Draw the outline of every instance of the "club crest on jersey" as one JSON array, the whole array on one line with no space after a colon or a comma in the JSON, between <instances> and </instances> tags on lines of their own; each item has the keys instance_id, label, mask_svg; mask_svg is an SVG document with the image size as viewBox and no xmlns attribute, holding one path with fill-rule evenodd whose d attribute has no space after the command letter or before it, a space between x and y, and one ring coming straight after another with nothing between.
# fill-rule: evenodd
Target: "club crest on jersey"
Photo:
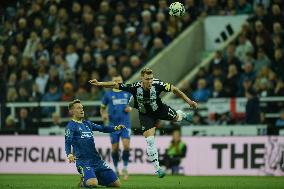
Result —
<instances>
[{"instance_id":1,"label":"club crest on jersey","mask_svg":"<svg viewBox=\"0 0 284 189\"><path fill-rule=\"evenodd\" d=\"M70 136L70 132L71 134L70 129L67 129L65 132L65 134L67 137Z\"/></svg>"}]
</instances>

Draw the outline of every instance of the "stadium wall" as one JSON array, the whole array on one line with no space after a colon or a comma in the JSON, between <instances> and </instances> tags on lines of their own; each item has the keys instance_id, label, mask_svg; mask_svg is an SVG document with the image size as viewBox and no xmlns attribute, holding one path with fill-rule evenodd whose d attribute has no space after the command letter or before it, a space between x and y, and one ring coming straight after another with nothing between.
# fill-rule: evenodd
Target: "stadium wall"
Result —
<instances>
[{"instance_id":1,"label":"stadium wall","mask_svg":"<svg viewBox=\"0 0 284 189\"><path fill-rule=\"evenodd\" d=\"M284 169L283 165L284 157L284 137L273 137L183 137L182 139L187 145L188 150L186 156L181 165L181 171L187 175L267 175L284 176ZM0 141L0 173L7 173L62 174L76 174L76 169L74 164L67 163L64 148L64 137L60 136L1 136ZM154 174L154 169L147 159L145 148L146 144L143 136L135 136L131 138L131 144L136 144L131 146L129 172L137 174ZM96 136L95 139L97 148L104 160L112 167L111 158L111 145L107 136ZM160 154L163 154L172 138L166 135L165 137L157 137L157 145Z\"/></svg>"}]
</instances>

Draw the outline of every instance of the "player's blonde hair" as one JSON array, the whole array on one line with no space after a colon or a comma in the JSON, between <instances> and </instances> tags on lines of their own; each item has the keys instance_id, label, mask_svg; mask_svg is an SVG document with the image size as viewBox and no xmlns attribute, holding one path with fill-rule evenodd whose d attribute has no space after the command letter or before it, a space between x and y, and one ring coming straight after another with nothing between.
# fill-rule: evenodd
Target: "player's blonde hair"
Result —
<instances>
[{"instance_id":1,"label":"player's blonde hair","mask_svg":"<svg viewBox=\"0 0 284 189\"><path fill-rule=\"evenodd\" d=\"M153 74L153 71L149 68L145 68L143 69L142 69L140 73L141 73L141 77L142 76L146 75L144 74L148 75Z\"/></svg>"}]
</instances>

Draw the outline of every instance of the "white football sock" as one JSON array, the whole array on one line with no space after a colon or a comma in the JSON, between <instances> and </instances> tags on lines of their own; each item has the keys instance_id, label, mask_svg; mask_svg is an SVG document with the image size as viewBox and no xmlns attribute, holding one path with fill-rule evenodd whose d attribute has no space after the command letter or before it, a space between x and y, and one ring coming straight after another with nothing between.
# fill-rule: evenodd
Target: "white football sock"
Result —
<instances>
[{"instance_id":1,"label":"white football sock","mask_svg":"<svg viewBox=\"0 0 284 189\"><path fill-rule=\"evenodd\" d=\"M154 166L157 172L160 169L158 156L158 152L155 144L154 137L155 136L150 136L146 138L147 146L147 154L149 159L152 163Z\"/></svg>"}]
</instances>

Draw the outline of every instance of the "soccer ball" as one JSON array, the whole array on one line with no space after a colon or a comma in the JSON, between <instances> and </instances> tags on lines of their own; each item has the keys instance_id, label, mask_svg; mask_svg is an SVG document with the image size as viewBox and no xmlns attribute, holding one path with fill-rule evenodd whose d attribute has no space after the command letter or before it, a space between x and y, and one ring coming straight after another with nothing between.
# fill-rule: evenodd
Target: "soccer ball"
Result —
<instances>
[{"instance_id":1,"label":"soccer ball","mask_svg":"<svg viewBox=\"0 0 284 189\"><path fill-rule=\"evenodd\" d=\"M185 8L183 4L179 2L175 2L171 4L169 8L169 15L171 16L180 17L185 15Z\"/></svg>"}]
</instances>

